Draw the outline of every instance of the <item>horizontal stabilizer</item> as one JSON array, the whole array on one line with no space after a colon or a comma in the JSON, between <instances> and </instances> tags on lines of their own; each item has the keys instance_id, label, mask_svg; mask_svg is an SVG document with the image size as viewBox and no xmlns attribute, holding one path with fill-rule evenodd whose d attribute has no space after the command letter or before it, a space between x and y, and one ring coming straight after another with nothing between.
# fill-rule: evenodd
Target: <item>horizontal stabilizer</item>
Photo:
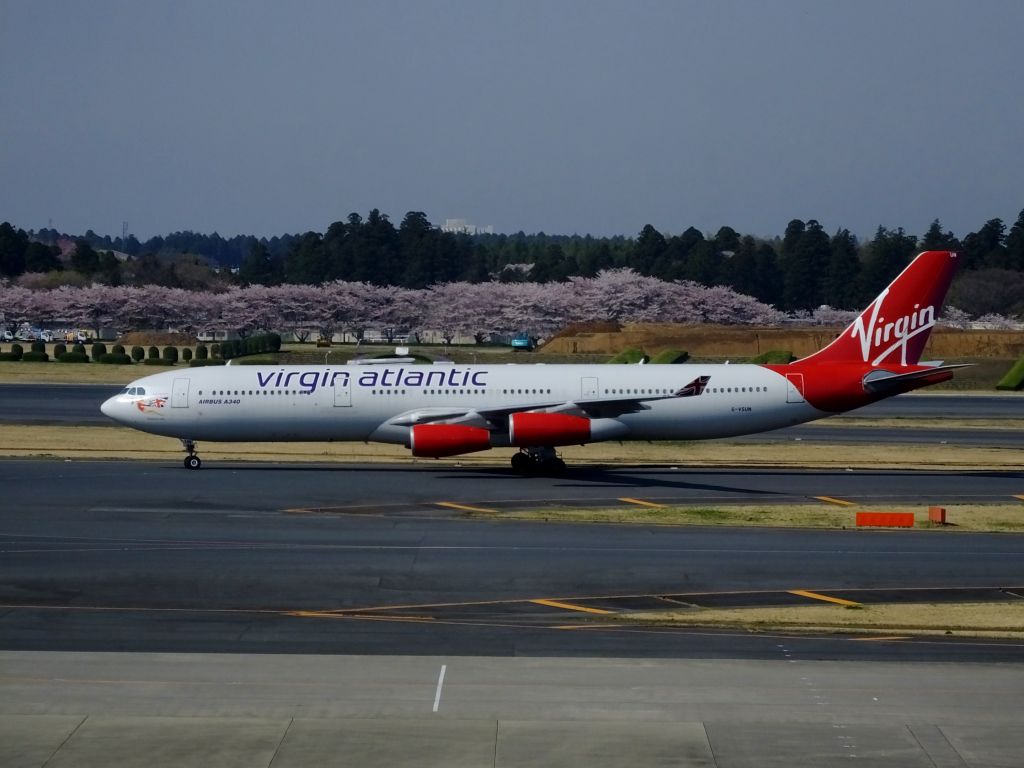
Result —
<instances>
[{"instance_id":1,"label":"horizontal stabilizer","mask_svg":"<svg viewBox=\"0 0 1024 768\"><path fill-rule=\"evenodd\" d=\"M906 373L896 374L883 370L876 370L869 373L863 378L863 386L866 391L876 394L894 394L924 385L937 383L952 378L952 371L960 368L969 367L970 364L956 364L928 368Z\"/></svg>"}]
</instances>

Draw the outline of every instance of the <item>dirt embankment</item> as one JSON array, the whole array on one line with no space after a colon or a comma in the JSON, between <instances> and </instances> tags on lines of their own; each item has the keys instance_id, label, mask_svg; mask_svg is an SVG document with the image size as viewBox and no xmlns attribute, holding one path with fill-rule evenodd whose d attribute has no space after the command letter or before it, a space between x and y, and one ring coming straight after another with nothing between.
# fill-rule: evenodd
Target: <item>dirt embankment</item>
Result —
<instances>
[{"instance_id":1,"label":"dirt embankment","mask_svg":"<svg viewBox=\"0 0 1024 768\"><path fill-rule=\"evenodd\" d=\"M669 348L687 351L693 357L747 359L770 350L788 350L798 357L807 355L825 346L839 334L840 328L756 328L729 326L664 324L630 324L617 331L590 331L557 336L544 346L544 352L559 354L616 354L627 348L638 347L652 355ZM960 330L938 328L932 333L925 355L938 359L985 358L1015 359L1024 356L1024 331Z\"/></svg>"}]
</instances>

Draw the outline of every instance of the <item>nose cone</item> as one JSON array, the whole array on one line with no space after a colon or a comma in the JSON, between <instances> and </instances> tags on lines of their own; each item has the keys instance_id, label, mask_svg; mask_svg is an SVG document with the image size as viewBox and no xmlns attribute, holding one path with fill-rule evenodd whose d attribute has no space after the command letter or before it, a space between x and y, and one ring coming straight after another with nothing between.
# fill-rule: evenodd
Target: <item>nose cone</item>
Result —
<instances>
[{"instance_id":1,"label":"nose cone","mask_svg":"<svg viewBox=\"0 0 1024 768\"><path fill-rule=\"evenodd\" d=\"M100 410L106 416L116 420L117 406L116 397L111 397L102 403Z\"/></svg>"}]
</instances>

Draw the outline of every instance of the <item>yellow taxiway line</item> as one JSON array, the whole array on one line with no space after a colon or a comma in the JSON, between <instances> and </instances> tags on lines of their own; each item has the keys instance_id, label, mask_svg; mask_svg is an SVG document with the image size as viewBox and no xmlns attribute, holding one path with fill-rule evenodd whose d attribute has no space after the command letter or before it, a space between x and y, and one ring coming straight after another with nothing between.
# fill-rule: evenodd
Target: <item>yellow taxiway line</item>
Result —
<instances>
[{"instance_id":1,"label":"yellow taxiway line","mask_svg":"<svg viewBox=\"0 0 1024 768\"><path fill-rule=\"evenodd\" d=\"M857 503L849 501L828 496L814 496L813 498L824 502L841 506L857 506Z\"/></svg>"},{"instance_id":2,"label":"yellow taxiway line","mask_svg":"<svg viewBox=\"0 0 1024 768\"><path fill-rule=\"evenodd\" d=\"M454 502L443 501L437 502L434 505L458 510L488 513L497 513L497 510L472 506L460 504Z\"/></svg>"},{"instance_id":3,"label":"yellow taxiway line","mask_svg":"<svg viewBox=\"0 0 1024 768\"><path fill-rule=\"evenodd\" d=\"M606 615L614 613L613 611L584 606L547 599L534 599L529 601L535 604L575 611L597 614Z\"/></svg>"},{"instance_id":4,"label":"yellow taxiway line","mask_svg":"<svg viewBox=\"0 0 1024 768\"><path fill-rule=\"evenodd\" d=\"M652 502L629 497L622 497L617 500L624 502L641 506L652 508L659 508L657 509L665 508L667 505Z\"/></svg>"},{"instance_id":5,"label":"yellow taxiway line","mask_svg":"<svg viewBox=\"0 0 1024 768\"><path fill-rule=\"evenodd\" d=\"M833 603L846 606L859 606L861 603L840 598L838 598L806 590L787 590L790 594Z\"/></svg>"}]
</instances>

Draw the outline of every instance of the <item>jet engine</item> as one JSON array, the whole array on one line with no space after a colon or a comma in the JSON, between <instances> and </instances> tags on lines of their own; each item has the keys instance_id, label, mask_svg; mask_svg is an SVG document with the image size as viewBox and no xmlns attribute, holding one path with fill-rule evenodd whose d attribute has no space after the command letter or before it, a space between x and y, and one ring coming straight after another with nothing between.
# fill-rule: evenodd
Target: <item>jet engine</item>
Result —
<instances>
[{"instance_id":1,"label":"jet engine","mask_svg":"<svg viewBox=\"0 0 1024 768\"><path fill-rule=\"evenodd\" d=\"M553 446L582 444L591 441L591 419L567 414L530 412L518 412L509 416L509 437L511 445L520 446Z\"/></svg>"},{"instance_id":2,"label":"jet engine","mask_svg":"<svg viewBox=\"0 0 1024 768\"><path fill-rule=\"evenodd\" d=\"M413 426L410 432L409 446L414 456L438 458L485 450L491 448L491 436L487 429L463 425L441 424L421 424Z\"/></svg>"}]
</instances>

